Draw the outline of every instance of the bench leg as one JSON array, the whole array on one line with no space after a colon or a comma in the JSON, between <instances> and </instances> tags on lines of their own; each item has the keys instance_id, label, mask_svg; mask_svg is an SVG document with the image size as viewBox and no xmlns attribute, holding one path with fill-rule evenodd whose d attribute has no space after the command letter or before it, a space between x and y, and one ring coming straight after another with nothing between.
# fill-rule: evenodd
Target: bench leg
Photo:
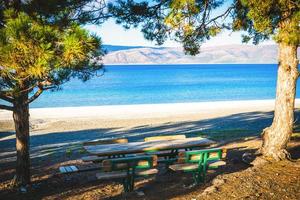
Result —
<instances>
[{"instance_id":1,"label":"bench leg","mask_svg":"<svg viewBox=\"0 0 300 200\"><path fill-rule=\"evenodd\" d=\"M134 181L135 183L134 178L134 176L128 176L130 177L126 177L123 181L123 188L125 193L130 192L132 192L134 189Z\"/></svg>"},{"instance_id":2,"label":"bench leg","mask_svg":"<svg viewBox=\"0 0 300 200\"><path fill-rule=\"evenodd\" d=\"M123 186L125 193L130 192L132 192L134 190L135 174L135 169L133 168L132 170L128 170L127 173L126 179L125 177L123 181Z\"/></svg>"},{"instance_id":3,"label":"bench leg","mask_svg":"<svg viewBox=\"0 0 300 200\"><path fill-rule=\"evenodd\" d=\"M128 178L125 178L123 181L123 188L125 193L129 192L130 188L129 190L129 185Z\"/></svg>"},{"instance_id":4,"label":"bench leg","mask_svg":"<svg viewBox=\"0 0 300 200\"><path fill-rule=\"evenodd\" d=\"M199 166L198 171L194 172L193 171L193 175L194 183L196 184L205 183L206 170L206 166Z\"/></svg>"}]
</instances>

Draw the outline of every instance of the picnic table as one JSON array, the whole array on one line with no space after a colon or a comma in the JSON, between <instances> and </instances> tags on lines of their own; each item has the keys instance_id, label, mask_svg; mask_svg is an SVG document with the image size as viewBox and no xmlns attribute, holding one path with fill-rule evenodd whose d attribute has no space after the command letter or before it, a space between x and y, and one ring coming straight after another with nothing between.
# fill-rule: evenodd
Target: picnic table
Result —
<instances>
[{"instance_id":1,"label":"picnic table","mask_svg":"<svg viewBox=\"0 0 300 200\"><path fill-rule=\"evenodd\" d=\"M90 145L84 146L85 150L90 154L100 156L106 156L123 155L128 154L143 153L159 151L167 150L182 149L192 148L199 147L205 147L210 145L214 143L213 141L205 138L198 137L195 137L191 138L172 140L152 141L142 142L133 142L121 144L116 144Z\"/></svg>"}]
</instances>

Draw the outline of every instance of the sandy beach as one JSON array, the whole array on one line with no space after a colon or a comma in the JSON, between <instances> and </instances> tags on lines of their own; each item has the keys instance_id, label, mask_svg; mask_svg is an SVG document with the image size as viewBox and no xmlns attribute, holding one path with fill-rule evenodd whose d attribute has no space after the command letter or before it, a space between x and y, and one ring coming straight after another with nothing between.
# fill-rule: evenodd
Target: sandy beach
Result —
<instances>
[{"instance_id":1,"label":"sandy beach","mask_svg":"<svg viewBox=\"0 0 300 200\"><path fill-rule=\"evenodd\" d=\"M251 100L249 101L228 101L210 102L188 103L153 104L125 105L103 106L77 107L65 107L43 108L34 108L30 109L30 114L31 120L35 120L42 119L46 120L75 119L109 119L113 120L132 119L169 118L193 115L197 115L201 119L217 117L235 113L259 111L271 111L274 107L274 100ZM7 111L0 111L0 120L8 120L12 119L11 112ZM296 106L300 105L300 100L296 100Z\"/></svg>"},{"instance_id":2,"label":"sandy beach","mask_svg":"<svg viewBox=\"0 0 300 200\"><path fill-rule=\"evenodd\" d=\"M222 196L217 198L206 198L210 199L233 199L231 195L235 188L239 188L237 196L248 194L252 196L265 192L265 188L269 188L266 194L278 192L278 188L287 188L286 192L282 192L281 196L291 199L297 199L299 188L299 182L297 178L299 173L299 162L290 162L278 165L266 165L260 171L254 171L241 161L242 154L254 152L260 147L261 141L258 137L263 129L272 123L274 100L260 100L256 101L238 101L168 104L110 106L54 108L35 108L30 110L30 153L34 181L42 181L39 190L44 192L33 193L42 199L74 199L110 199L107 197L118 197L115 199L123 199L121 185L96 181L94 172L86 173L80 173L68 176L56 176L59 166L72 165L83 167L90 167L91 163L85 163L81 161L81 157L88 155L82 151L81 142L100 138L127 137L130 141L141 141L146 137L157 135L184 134L188 137L202 136L207 137L215 141L224 148L228 149L228 163L224 169L208 175L208 180L214 180L218 174L225 174L226 184L222 188ZM185 199L192 199L203 192L207 186L206 184L198 188L193 192L187 192L186 187L182 187L183 183L191 180L188 174L179 176L167 173L159 176L159 181L141 180L138 185L150 185L150 187L141 187L147 196L157 197L157 193L161 193L162 199ZM7 187L14 174L15 160L15 137L11 113L0 110L0 166L1 170L0 177L0 190ZM299 141L293 139L289 144L289 149L294 159L299 159L299 154L297 148ZM14 194L7 188L5 195L10 196ZM300 112L296 111L295 121L300 118ZM300 101L296 100L296 108L300 108ZM249 190L250 185L255 186L254 190ZM138 199L133 193L133 197L127 199ZM273 182L282 184L273 186ZM257 177L252 179L248 177ZM271 199L268 197L262 199Z\"/></svg>"},{"instance_id":3,"label":"sandy beach","mask_svg":"<svg viewBox=\"0 0 300 200\"><path fill-rule=\"evenodd\" d=\"M159 134L163 130L164 133L168 131L186 131L190 132L210 128L212 123L217 123L216 128L232 128L246 126L251 126L254 119L258 119L257 115L262 116L264 113L264 119L268 119L268 124L272 117L266 114L274 109L274 100L252 100L250 101L230 101L210 102L188 103L158 104L132 105L103 106L89 107L75 107L53 108L36 108L30 109L31 134L36 135L56 132L89 131L99 129L108 129L116 131L130 131L138 129L142 132L148 132L145 128L151 128L152 134ZM12 112L0 110L0 131L13 131L12 116ZM264 123L262 119L255 122L255 129L263 127ZM12 139L15 136L13 134L6 137L2 137L0 140ZM296 100L296 108L300 108L300 100ZM197 125L190 125L197 122ZM139 134L137 130L135 134Z\"/></svg>"}]
</instances>

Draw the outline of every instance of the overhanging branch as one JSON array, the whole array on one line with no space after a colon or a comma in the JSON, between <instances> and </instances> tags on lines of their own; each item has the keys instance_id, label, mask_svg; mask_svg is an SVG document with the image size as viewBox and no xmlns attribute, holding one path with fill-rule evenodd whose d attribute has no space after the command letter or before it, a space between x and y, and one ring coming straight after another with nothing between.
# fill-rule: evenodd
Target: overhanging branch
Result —
<instances>
[{"instance_id":1,"label":"overhanging branch","mask_svg":"<svg viewBox=\"0 0 300 200\"><path fill-rule=\"evenodd\" d=\"M8 101L9 103L13 103L13 98L6 95L1 92L0 93L0 99L5 100L3 101Z\"/></svg>"},{"instance_id":2,"label":"overhanging branch","mask_svg":"<svg viewBox=\"0 0 300 200\"><path fill-rule=\"evenodd\" d=\"M15 109L11 106L3 105L0 104L0 109L9 110L9 111L13 111Z\"/></svg>"},{"instance_id":3,"label":"overhanging branch","mask_svg":"<svg viewBox=\"0 0 300 200\"><path fill-rule=\"evenodd\" d=\"M44 89L41 87L40 87L37 92L26 101L26 104L29 104L35 100L43 93Z\"/></svg>"},{"instance_id":4,"label":"overhanging branch","mask_svg":"<svg viewBox=\"0 0 300 200\"><path fill-rule=\"evenodd\" d=\"M30 104L31 103L39 97L43 92L43 91L51 89L56 88L56 86L51 86L45 87L41 85L45 85L47 83L41 83L38 85L40 85L38 90L26 101L26 104Z\"/></svg>"}]
</instances>

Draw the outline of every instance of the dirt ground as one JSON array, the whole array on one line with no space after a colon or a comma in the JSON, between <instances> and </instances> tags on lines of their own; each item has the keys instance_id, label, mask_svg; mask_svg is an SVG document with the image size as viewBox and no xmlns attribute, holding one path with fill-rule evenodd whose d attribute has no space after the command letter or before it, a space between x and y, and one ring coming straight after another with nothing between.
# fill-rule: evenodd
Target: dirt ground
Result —
<instances>
[{"instance_id":1,"label":"dirt ground","mask_svg":"<svg viewBox=\"0 0 300 200\"><path fill-rule=\"evenodd\" d=\"M262 142L256 138L246 139L222 144L221 146L228 148L227 164L225 167L209 172L206 183L195 187L189 187L192 183L192 178L190 174L176 173L166 170L163 165L159 167L160 171L156 177L136 181L135 192L124 194L120 183L109 181L105 182L96 180L95 176L95 172L82 173L70 175L62 175L58 174L58 167L62 165L73 164L83 168L88 165L78 160L82 155L78 153L70 155L50 156L33 160L32 166L32 185L27 194L21 193L17 190L10 187L10 180L13 176L14 172L14 162L8 163L0 172L0 199L6 200L21 199L70 199L74 200L85 199L127 199L131 200L138 199L191 199L257 199L283 199L296 200L300 199L300 142L299 138L294 138L289 144L289 150L295 162L283 161L275 163L266 163L259 166L252 166L243 162L241 157L245 153L254 153Z\"/></svg>"}]
</instances>

